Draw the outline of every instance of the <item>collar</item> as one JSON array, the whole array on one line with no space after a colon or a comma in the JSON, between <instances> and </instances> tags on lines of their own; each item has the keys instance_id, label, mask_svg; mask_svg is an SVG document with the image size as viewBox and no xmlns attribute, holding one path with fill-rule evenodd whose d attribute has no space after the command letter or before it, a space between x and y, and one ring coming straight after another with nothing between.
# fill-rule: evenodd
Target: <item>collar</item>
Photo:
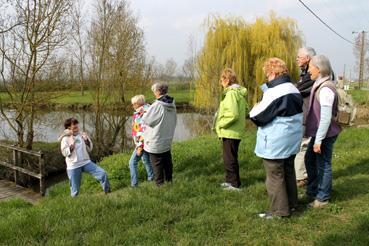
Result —
<instances>
[{"instance_id":1,"label":"collar","mask_svg":"<svg viewBox=\"0 0 369 246\"><path fill-rule=\"evenodd\" d=\"M329 80L330 80L330 76L321 77L319 76L315 82L314 84L316 87L321 85L323 83Z\"/></svg>"},{"instance_id":2,"label":"collar","mask_svg":"<svg viewBox=\"0 0 369 246\"><path fill-rule=\"evenodd\" d=\"M291 82L290 76L286 74L284 75L283 75L272 80L266 83L268 87L268 88L272 88L284 83Z\"/></svg>"},{"instance_id":3,"label":"collar","mask_svg":"<svg viewBox=\"0 0 369 246\"><path fill-rule=\"evenodd\" d=\"M304 77L308 72L309 66L309 64L307 64L300 68L301 70L300 77Z\"/></svg>"}]
</instances>

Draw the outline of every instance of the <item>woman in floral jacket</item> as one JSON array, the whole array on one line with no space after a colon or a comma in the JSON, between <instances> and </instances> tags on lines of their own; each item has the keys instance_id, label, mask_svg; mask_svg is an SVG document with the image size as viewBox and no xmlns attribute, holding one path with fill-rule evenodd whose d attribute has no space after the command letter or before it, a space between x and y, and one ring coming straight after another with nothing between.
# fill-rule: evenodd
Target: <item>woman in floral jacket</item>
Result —
<instances>
[{"instance_id":1,"label":"woman in floral jacket","mask_svg":"<svg viewBox=\"0 0 369 246\"><path fill-rule=\"evenodd\" d=\"M145 97L142 95L136 95L131 99L132 105L135 111L133 115L132 128L132 136L135 146L135 148L130 159L129 163L131 179L131 187L138 187L138 172L137 168L138 166L138 162L142 159L146 169L149 181L152 181L154 179L154 175L152 167L148 153L144 149L144 135L145 127L142 121L142 117L149 107L149 104L145 104Z\"/></svg>"}]
</instances>

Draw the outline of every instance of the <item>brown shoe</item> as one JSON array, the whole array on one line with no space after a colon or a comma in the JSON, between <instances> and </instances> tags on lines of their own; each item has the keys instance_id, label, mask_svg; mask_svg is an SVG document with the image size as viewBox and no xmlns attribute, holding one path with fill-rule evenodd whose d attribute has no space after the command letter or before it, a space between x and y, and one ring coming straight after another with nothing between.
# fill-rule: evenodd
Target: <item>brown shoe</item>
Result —
<instances>
[{"instance_id":1,"label":"brown shoe","mask_svg":"<svg viewBox=\"0 0 369 246\"><path fill-rule=\"evenodd\" d=\"M297 187L300 188L305 188L307 184L307 179L302 179L304 180L297 180Z\"/></svg>"}]
</instances>

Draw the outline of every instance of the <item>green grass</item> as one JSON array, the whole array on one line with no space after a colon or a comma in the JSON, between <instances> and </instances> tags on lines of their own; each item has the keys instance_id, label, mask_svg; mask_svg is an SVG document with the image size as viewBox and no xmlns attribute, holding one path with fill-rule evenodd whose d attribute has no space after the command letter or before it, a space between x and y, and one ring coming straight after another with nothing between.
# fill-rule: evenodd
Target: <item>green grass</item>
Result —
<instances>
[{"instance_id":1,"label":"green grass","mask_svg":"<svg viewBox=\"0 0 369 246\"><path fill-rule=\"evenodd\" d=\"M0 203L0 244L27 245L31 244L66 245L195 245L369 245L369 239L369 164L369 155L366 142L369 136L369 129L351 129L344 130L335 147L333 164L334 188L332 202L328 207L320 210L305 210L303 203L297 212L289 219L272 220L266 221L259 219L255 214L268 208L268 201L264 183L265 173L260 159L254 156L255 132L249 132L241 144L239 154L241 176L243 187L241 192L225 192L218 186L223 180L223 172L220 143L215 137L202 137L191 141L174 144L173 150L174 170L174 181L172 185L165 185L161 188L144 181L145 173L141 164L139 171L141 182L138 189L129 188L129 171L128 167L129 153L123 153L105 158L101 164L109 173L113 192L107 196L103 195L98 184L89 175L84 177L80 196L75 199L69 198L69 190L67 182L55 186L47 197L34 206L19 200Z\"/></svg>"},{"instance_id":2,"label":"green grass","mask_svg":"<svg viewBox=\"0 0 369 246\"><path fill-rule=\"evenodd\" d=\"M81 92L77 91L63 91L61 92L42 92L43 96L47 96L47 98L52 98L51 101L53 103L65 105L78 104L93 104L93 95L91 91L86 91L84 96L81 95ZM187 90L172 90L169 94L174 97L177 103L192 103L193 101L194 95L193 91ZM154 101L154 97L151 91L148 91L145 95L148 102ZM10 101L9 96L5 93L0 93L0 96L4 102ZM126 100L129 101L132 96L135 96L131 93L128 93Z\"/></svg>"},{"instance_id":3,"label":"green grass","mask_svg":"<svg viewBox=\"0 0 369 246\"><path fill-rule=\"evenodd\" d=\"M349 94L352 95L353 99L357 104L362 105L369 105L369 91L359 90L351 90L350 89Z\"/></svg>"}]
</instances>

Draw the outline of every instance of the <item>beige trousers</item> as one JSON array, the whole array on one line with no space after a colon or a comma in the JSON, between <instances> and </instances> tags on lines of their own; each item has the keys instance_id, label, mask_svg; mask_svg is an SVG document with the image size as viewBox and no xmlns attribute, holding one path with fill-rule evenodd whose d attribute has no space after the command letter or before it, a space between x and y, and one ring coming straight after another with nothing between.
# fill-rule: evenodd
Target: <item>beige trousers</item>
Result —
<instances>
[{"instance_id":1,"label":"beige trousers","mask_svg":"<svg viewBox=\"0 0 369 246\"><path fill-rule=\"evenodd\" d=\"M305 165L305 155L310 138L303 138L302 141L300 151L296 156L295 160L295 164L296 180L302 180L307 179L307 173Z\"/></svg>"}]
</instances>

